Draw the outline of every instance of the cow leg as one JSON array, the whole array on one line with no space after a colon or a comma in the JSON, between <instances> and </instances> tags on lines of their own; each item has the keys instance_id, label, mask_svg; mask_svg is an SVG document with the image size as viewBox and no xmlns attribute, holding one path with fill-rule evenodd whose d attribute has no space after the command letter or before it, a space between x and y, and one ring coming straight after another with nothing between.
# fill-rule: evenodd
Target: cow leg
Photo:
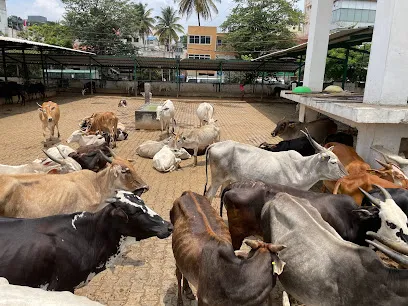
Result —
<instances>
[{"instance_id":1,"label":"cow leg","mask_svg":"<svg viewBox=\"0 0 408 306\"><path fill-rule=\"evenodd\" d=\"M184 276L183 279L183 291L186 296L189 300L195 300L195 297L189 284L187 279Z\"/></svg>"},{"instance_id":2,"label":"cow leg","mask_svg":"<svg viewBox=\"0 0 408 306\"><path fill-rule=\"evenodd\" d=\"M197 157L198 151L198 147L197 145L194 149L194 167L197 166Z\"/></svg>"},{"instance_id":3,"label":"cow leg","mask_svg":"<svg viewBox=\"0 0 408 306\"><path fill-rule=\"evenodd\" d=\"M59 139L60 137L60 133L58 123L57 121L56 125L57 131L57 135Z\"/></svg>"},{"instance_id":4,"label":"cow leg","mask_svg":"<svg viewBox=\"0 0 408 306\"><path fill-rule=\"evenodd\" d=\"M181 288L182 274L178 267L176 265L176 276L178 285L178 289L177 304L179 306L183 306L182 292Z\"/></svg>"}]
</instances>

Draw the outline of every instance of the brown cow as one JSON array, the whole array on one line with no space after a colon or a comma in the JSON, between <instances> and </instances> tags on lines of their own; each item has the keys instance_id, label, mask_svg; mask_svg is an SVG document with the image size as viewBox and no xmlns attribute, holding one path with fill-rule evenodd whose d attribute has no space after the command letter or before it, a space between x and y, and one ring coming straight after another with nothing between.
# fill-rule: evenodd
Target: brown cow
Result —
<instances>
[{"instance_id":1,"label":"brown cow","mask_svg":"<svg viewBox=\"0 0 408 306\"><path fill-rule=\"evenodd\" d=\"M116 135L117 133L118 119L114 112L103 112L101 113L93 113L89 120L89 126L86 132L92 134L98 132L105 132L109 134L109 140L110 138L109 144L112 148L116 146Z\"/></svg>"},{"instance_id":2,"label":"brown cow","mask_svg":"<svg viewBox=\"0 0 408 306\"><path fill-rule=\"evenodd\" d=\"M60 134L58 124L60 116L60 113L59 106L55 103L51 101L47 101L49 102L45 102L41 105L37 104L39 107L39 117L42 123L44 141L46 141L46 129L48 128L50 135L49 140L51 140L51 137L54 137L54 131L56 126L58 134L58 138L60 138Z\"/></svg>"},{"instance_id":3,"label":"brown cow","mask_svg":"<svg viewBox=\"0 0 408 306\"><path fill-rule=\"evenodd\" d=\"M47 174L30 174L0 175L0 215L8 217L31 218L37 218L51 215L71 213L81 211L94 212L99 209L106 199L113 197L116 189L134 192L139 195L148 190L148 186L137 174L131 163L119 157L110 158L101 153L111 165L97 173L87 170L83 170L70 173L57 175Z\"/></svg>"},{"instance_id":4,"label":"brown cow","mask_svg":"<svg viewBox=\"0 0 408 306\"><path fill-rule=\"evenodd\" d=\"M192 283L198 290L198 305L224 306L231 305L259 305L266 300L276 281L276 275L282 272L284 264L278 257L277 252L283 249L282 245L276 246L258 241L248 241L247 243L252 249L247 258L240 258L235 255L231 242L231 238L227 227L206 198L190 191L186 191L174 203L170 213L171 222L174 226L172 241L173 252L176 260L176 274L178 282L178 306L183 305L181 289L181 280L183 276L183 288L188 298L195 299L188 282Z\"/></svg>"}]
</instances>

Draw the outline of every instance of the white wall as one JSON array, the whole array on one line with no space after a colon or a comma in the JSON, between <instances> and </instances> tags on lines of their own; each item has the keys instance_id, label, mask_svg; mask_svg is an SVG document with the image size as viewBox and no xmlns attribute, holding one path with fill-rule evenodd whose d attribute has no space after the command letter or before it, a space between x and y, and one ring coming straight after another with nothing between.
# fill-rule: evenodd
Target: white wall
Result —
<instances>
[{"instance_id":1,"label":"white wall","mask_svg":"<svg viewBox=\"0 0 408 306\"><path fill-rule=\"evenodd\" d=\"M7 34L7 30L8 26L7 17L6 0L0 0L0 30L3 34Z\"/></svg>"},{"instance_id":2,"label":"white wall","mask_svg":"<svg viewBox=\"0 0 408 306\"><path fill-rule=\"evenodd\" d=\"M376 10L377 2L378 1L372 0L341 0L335 2L333 8L333 10L341 8L364 9L371 10Z\"/></svg>"}]
</instances>

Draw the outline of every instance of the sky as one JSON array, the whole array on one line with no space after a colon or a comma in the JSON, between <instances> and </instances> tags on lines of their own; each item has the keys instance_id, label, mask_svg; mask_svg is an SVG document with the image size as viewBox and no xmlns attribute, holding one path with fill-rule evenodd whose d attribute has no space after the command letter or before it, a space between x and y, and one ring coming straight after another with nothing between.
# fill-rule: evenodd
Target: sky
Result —
<instances>
[{"instance_id":1,"label":"sky","mask_svg":"<svg viewBox=\"0 0 408 306\"><path fill-rule=\"evenodd\" d=\"M28 15L38 15L45 16L50 21L56 21L61 20L64 13L64 6L60 0L6 0L8 15L15 15L20 17L26 19ZM221 3L217 3L218 15L214 15L211 20L204 21L200 22L202 26L219 26L224 21L231 11L234 5L234 0L221 0ZM175 7L174 0L142 0L133 2L140 2L147 3L149 8L154 8L153 16L160 15L160 8L170 5ZM180 22L187 32L187 25L198 25L197 17L193 15L188 19L184 18ZM299 0L298 7L303 9L304 5L304 0Z\"/></svg>"}]
</instances>

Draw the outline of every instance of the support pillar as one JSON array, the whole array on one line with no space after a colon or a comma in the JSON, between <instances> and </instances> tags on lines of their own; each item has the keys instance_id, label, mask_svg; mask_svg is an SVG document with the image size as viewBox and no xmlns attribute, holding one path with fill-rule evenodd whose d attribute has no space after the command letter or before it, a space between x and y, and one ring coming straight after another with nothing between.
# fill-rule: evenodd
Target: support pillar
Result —
<instances>
[{"instance_id":1,"label":"support pillar","mask_svg":"<svg viewBox=\"0 0 408 306\"><path fill-rule=\"evenodd\" d=\"M6 57L5 53L5 49L3 46L2 50L3 64L4 76L4 80L7 84L8 83L7 72Z\"/></svg>"},{"instance_id":2,"label":"support pillar","mask_svg":"<svg viewBox=\"0 0 408 306\"><path fill-rule=\"evenodd\" d=\"M306 59L303 85L310 87L312 91L322 91L328 47L330 21L332 16L333 0L314 0L313 2L310 23Z\"/></svg>"},{"instance_id":3,"label":"support pillar","mask_svg":"<svg viewBox=\"0 0 408 306\"><path fill-rule=\"evenodd\" d=\"M319 114L318 112L306 107L304 104L300 104L299 109L299 121L302 122L309 122L314 121L318 119Z\"/></svg>"},{"instance_id":4,"label":"support pillar","mask_svg":"<svg viewBox=\"0 0 408 306\"><path fill-rule=\"evenodd\" d=\"M348 63L350 50L348 47L346 50L345 58L343 66L343 71L342 84L342 88L344 91L345 87L346 79L347 79Z\"/></svg>"},{"instance_id":5,"label":"support pillar","mask_svg":"<svg viewBox=\"0 0 408 306\"><path fill-rule=\"evenodd\" d=\"M134 75L134 93L135 97L137 96L138 92L138 88L137 73L137 69L136 60L134 60L134 67L133 71Z\"/></svg>"},{"instance_id":6,"label":"support pillar","mask_svg":"<svg viewBox=\"0 0 408 306\"><path fill-rule=\"evenodd\" d=\"M26 83L27 82L29 81L28 78L27 63L26 65L25 51L26 50L22 49L23 63L23 72L24 78Z\"/></svg>"},{"instance_id":7,"label":"support pillar","mask_svg":"<svg viewBox=\"0 0 408 306\"><path fill-rule=\"evenodd\" d=\"M408 10L408 1L404 0L379 0L377 3L376 17L366 83L365 89L364 102L371 104L394 105L407 105L408 91L408 77L407 73L408 67L408 41L406 38L406 13Z\"/></svg>"},{"instance_id":8,"label":"support pillar","mask_svg":"<svg viewBox=\"0 0 408 306\"><path fill-rule=\"evenodd\" d=\"M303 56L301 55L299 59L298 78L298 82L297 86L300 86L301 77L301 73L302 65Z\"/></svg>"},{"instance_id":9,"label":"support pillar","mask_svg":"<svg viewBox=\"0 0 408 306\"><path fill-rule=\"evenodd\" d=\"M89 69L90 85L90 89L91 87L90 91L91 95L93 95L93 91L92 76L92 60L90 56L89 63Z\"/></svg>"}]
</instances>

